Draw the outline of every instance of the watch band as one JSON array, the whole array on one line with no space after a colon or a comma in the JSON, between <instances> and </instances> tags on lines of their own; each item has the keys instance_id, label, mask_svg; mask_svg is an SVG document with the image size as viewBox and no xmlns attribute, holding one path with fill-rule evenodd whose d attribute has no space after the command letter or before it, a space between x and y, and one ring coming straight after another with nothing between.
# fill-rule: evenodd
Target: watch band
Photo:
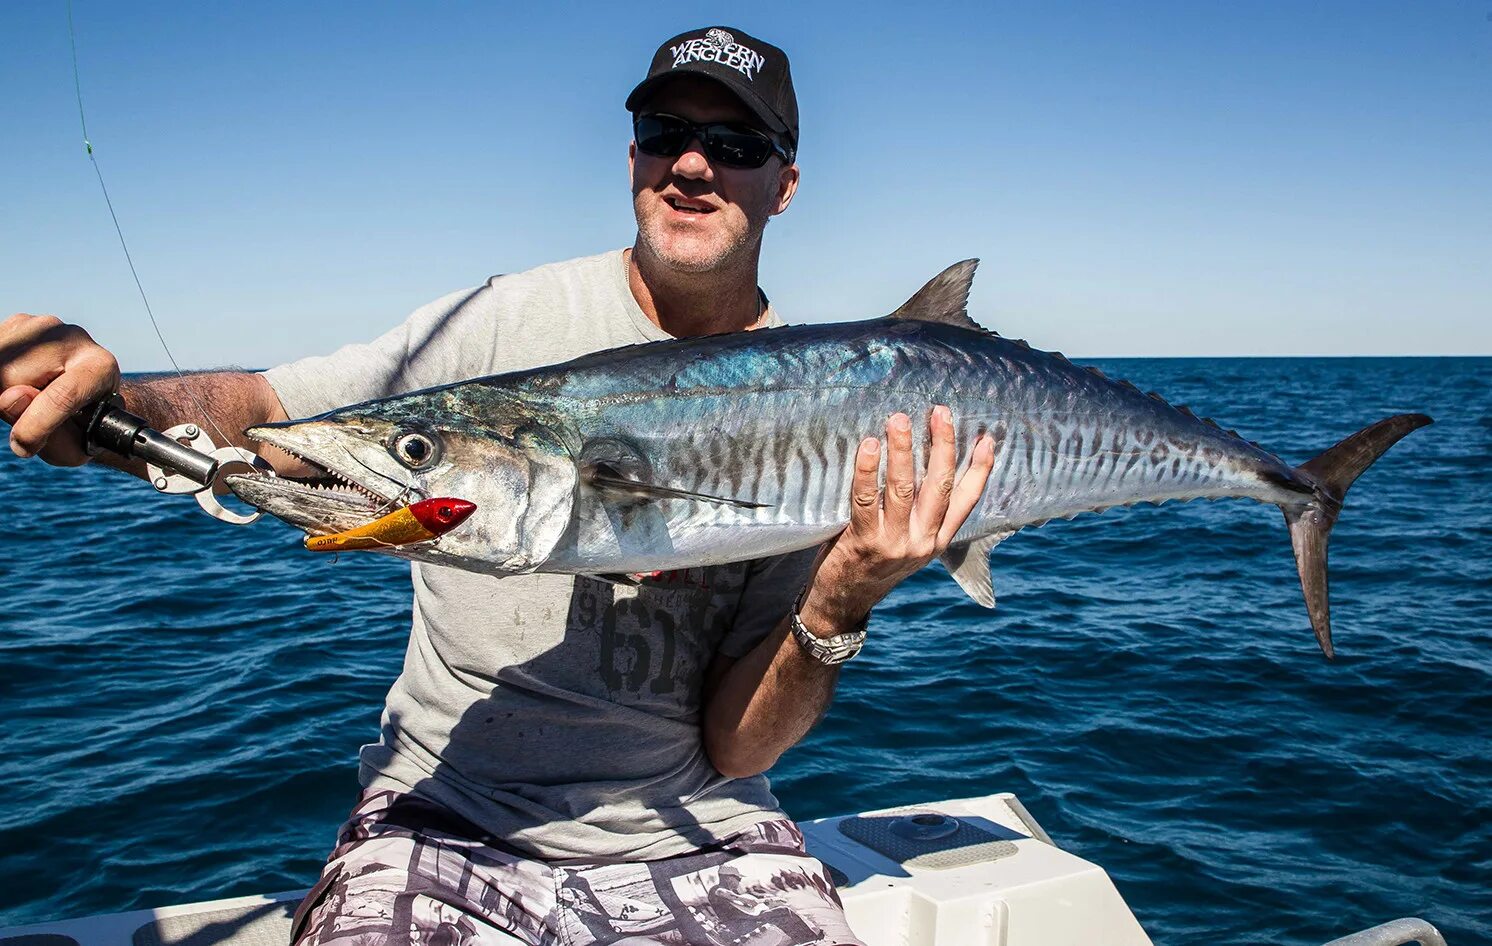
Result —
<instances>
[{"instance_id":1,"label":"watch band","mask_svg":"<svg viewBox=\"0 0 1492 946\"><path fill-rule=\"evenodd\" d=\"M800 611L808 590L806 586L796 599L790 615L791 630L795 639L811 658L827 666L838 665L854 657L860 652L867 635L868 615L852 630L827 638L821 638L807 629L800 618Z\"/></svg>"}]
</instances>

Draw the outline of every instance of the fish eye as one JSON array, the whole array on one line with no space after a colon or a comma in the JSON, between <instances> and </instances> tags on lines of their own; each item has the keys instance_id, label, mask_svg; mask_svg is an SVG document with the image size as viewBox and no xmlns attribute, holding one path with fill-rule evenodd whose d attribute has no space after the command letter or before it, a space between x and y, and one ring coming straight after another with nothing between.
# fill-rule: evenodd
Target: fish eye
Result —
<instances>
[{"instance_id":1,"label":"fish eye","mask_svg":"<svg viewBox=\"0 0 1492 946\"><path fill-rule=\"evenodd\" d=\"M413 470L423 469L433 465L439 458L438 446L433 439L425 434L417 432L409 432L398 437L392 445L391 452L400 463Z\"/></svg>"}]
</instances>

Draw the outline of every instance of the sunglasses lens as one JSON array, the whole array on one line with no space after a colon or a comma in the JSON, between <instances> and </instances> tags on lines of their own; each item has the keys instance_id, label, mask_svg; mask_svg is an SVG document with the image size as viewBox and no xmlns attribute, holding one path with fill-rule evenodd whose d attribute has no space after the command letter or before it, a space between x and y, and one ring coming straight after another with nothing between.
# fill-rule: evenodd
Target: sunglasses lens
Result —
<instances>
[{"instance_id":1,"label":"sunglasses lens","mask_svg":"<svg viewBox=\"0 0 1492 946\"><path fill-rule=\"evenodd\" d=\"M634 135L638 148L644 152L655 156L672 157L682 153L692 133L691 126L670 116L654 115L641 115L634 121Z\"/></svg>"},{"instance_id":2,"label":"sunglasses lens","mask_svg":"<svg viewBox=\"0 0 1492 946\"><path fill-rule=\"evenodd\" d=\"M708 128L703 146L711 159L728 166L743 168L757 168L762 166L773 153L771 142L763 135L750 129L740 129L727 126L714 125Z\"/></svg>"},{"instance_id":3,"label":"sunglasses lens","mask_svg":"<svg viewBox=\"0 0 1492 946\"><path fill-rule=\"evenodd\" d=\"M697 126L673 116L660 114L644 114L634 119L634 138L640 151L654 156L675 157L683 153L691 138L699 135L703 149L710 160L726 166L740 168L760 168L774 152L772 142L762 133L750 128L718 123Z\"/></svg>"}]
</instances>

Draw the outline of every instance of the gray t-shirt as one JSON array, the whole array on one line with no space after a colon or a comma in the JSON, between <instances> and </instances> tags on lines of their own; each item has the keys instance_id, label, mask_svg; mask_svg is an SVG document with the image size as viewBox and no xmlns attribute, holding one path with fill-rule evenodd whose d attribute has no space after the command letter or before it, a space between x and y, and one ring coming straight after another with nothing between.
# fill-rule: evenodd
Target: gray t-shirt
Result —
<instances>
[{"instance_id":1,"label":"gray t-shirt","mask_svg":"<svg viewBox=\"0 0 1492 946\"><path fill-rule=\"evenodd\" d=\"M379 741L361 750L360 779L364 786L413 792L437 801L493 834L541 858L658 858L701 847L758 821L783 817L764 776L730 780L713 768L703 750L700 725L704 673L716 653L739 658L765 637L787 612L811 565L812 551L784 557L663 573L633 588L584 577L537 574L498 579L439 566L413 564L413 626L403 669L388 695ZM621 250L500 277L424 306L379 339L272 369L264 373L291 417L309 416L348 404L470 378L561 362L590 352L670 337L645 317L630 291ZM766 324L782 324L769 309Z\"/></svg>"}]
</instances>

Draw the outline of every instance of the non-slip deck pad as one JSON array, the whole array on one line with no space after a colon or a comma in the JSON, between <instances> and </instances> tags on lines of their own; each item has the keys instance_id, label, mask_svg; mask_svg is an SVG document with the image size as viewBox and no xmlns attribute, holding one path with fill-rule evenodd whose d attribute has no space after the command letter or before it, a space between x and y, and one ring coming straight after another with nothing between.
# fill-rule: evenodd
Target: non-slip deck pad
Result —
<instances>
[{"instance_id":1,"label":"non-slip deck pad","mask_svg":"<svg viewBox=\"0 0 1492 946\"><path fill-rule=\"evenodd\" d=\"M232 946L284 946L289 942L292 917L298 901L288 900L197 914L163 918L140 927L132 936L133 946L218 946L231 940Z\"/></svg>"},{"instance_id":2,"label":"non-slip deck pad","mask_svg":"<svg viewBox=\"0 0 1492 946\"><path fill-rule=\"evenodd\" d=\"M905 811L847 818L839 822L838 829L845 836L905 866L933 870L949 869L989 862L1018 853L1016 844L979 826L925 809L909 809ZM920 825L912 819L929 817L943 820Z\"/></svg>"}]
</instances>

